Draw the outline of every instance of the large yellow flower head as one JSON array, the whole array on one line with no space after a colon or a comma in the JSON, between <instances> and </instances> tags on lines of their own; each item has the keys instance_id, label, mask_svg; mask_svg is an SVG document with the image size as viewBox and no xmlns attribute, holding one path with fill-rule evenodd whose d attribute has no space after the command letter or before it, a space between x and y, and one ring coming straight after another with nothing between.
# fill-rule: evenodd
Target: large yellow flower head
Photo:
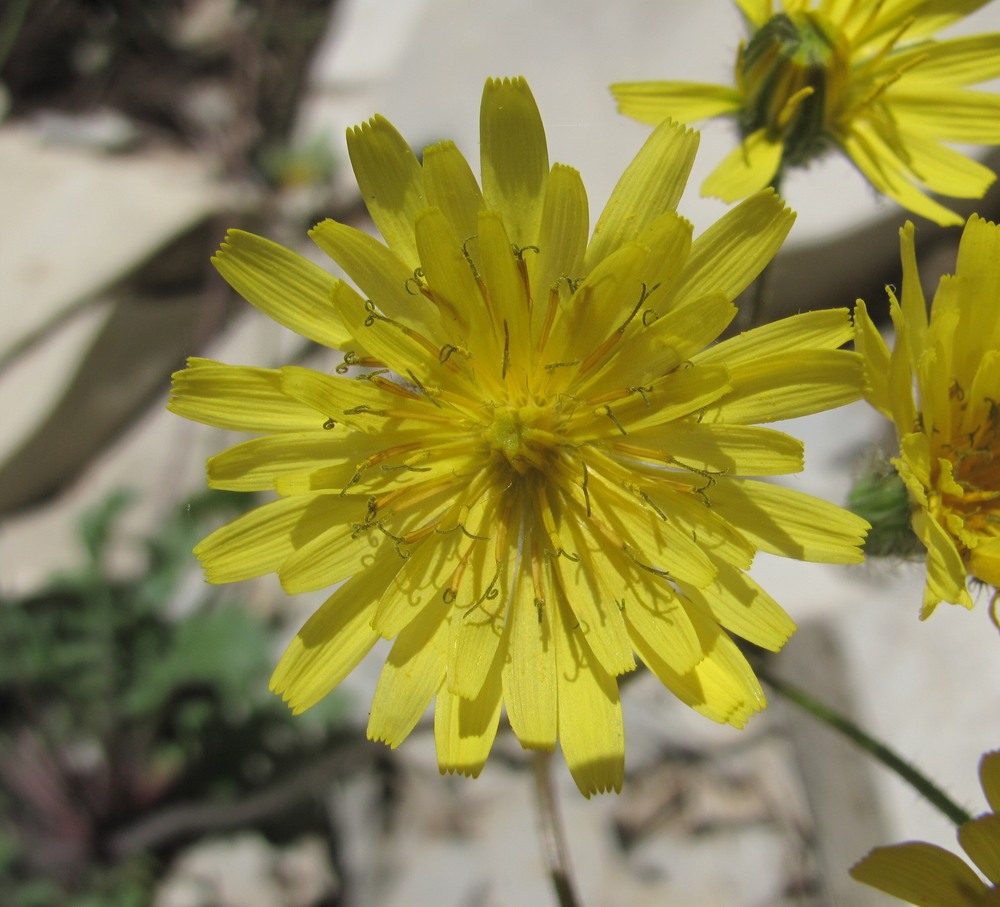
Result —
<instances>
[{"instance_id":1,"label":"large yellow flower head","mask_svg":"<svg viewBox=\"0 0 1000 907\"><path fill-rule=\"evenodd\" d=\"M734 87L671 81L621 83L610 86L622 112L643 122L656 123L669 116L684 123L721 115L737 118L742 142L705 181L703 192L732 202L780 180L782 170L807 163L833 146L841 149L876 189L910 210L940 224L960 224L963 219L924 194L929 191L960 198L981 198L995 178L993 171L941 143L950 142L994 144L1000 142L1000 96L967 88L1000 75L1000 33L933 42L932 35L984 5L989 0L776 0L736 0L752 32L737 56Z\"/></svg>"},{"instance_id":2,"label":"large yellow flower head","mask_svg":"<svg viewBox=\"0 0 1000 907\"><path fill-rule=\"evenodd\" d=\"M874 849L849 871L855 879L920 907L1000 907L1000 751L984 754L980 763L980 781L991 811L962 824L958 830L958 839L963 850L988 880L988 885L960 857L935 845L914 841Z\"/></svg>"},{"instance_id":3,"label":"large yellow flower head","mask_svg":"<svg viewBox=\"0 0 1000 907\"><path fill-rule=\"evenodd\" d=\"M616 677L636 668L635 654L683 701L715 720L739 726L765 703L758 682L726 630L773 650L794 630L785 612L744 573L758 549L807 560L856 562L866 523L839 508L766 482L740 478L797 472L802 466L801 442L775 430L747 425L821 410L859 397L864 383L859 356L836 349L853 335L846 310L802 314L707 348L736 314L731 300L769 263L793 218L770 190L750 198L697 238L675 210L695 154L698 135L670 122L657 128L620 180L590 238L587 198L577 170L548 163L544 129L524 80L488 81L481 110L482 186L453 143L426 148L421 164L387 120L377 117L349 133L349 151L361 191L385 244L354 228L327 220L310 235L349 275L357 290L269 241L233 230L214 261L225 278L253 304L309 338L347 350L334 375L297 367L264 370L196 360L176 376L171 409L194 420L263 434L209 460L209 482L218 489L273 490L280 496L212 534L196 548L211 582L233 582L275 570L289 594L344 582L292 640L271 681L296 712L310 707L342 680L381 637L394 640L374 695L368 734L395 747L410 733L431 701L441 770L478 774L493 743L502 706L525 747L551 749L558 742L583 793L620 788L625 740Z\"/></svg>"},{"instance_id":4,"label":"large yellow flower head","mask_svg":"<svg viewBox=\"0 0 1000 907\"><path fill-rule=\"evenodd\" d=\"M992 586L1000 586L1000 322L996 307L1000 294L1000 227L973 215L962 234L955 276L944 276L935 293L929 319L916 265L913 224L909 223L901 230L903 277L900 298L889 288L890 309L897 336L891 353L869 318L863 301L858 303L856 314L858 348L865 358L870 403L895 423L901 453L892 461L908 492L914 531L927 550L927 577L921 617L927 617L941 601L973 606L966 585L966 573Z\"/></svg>"}]
</instances>

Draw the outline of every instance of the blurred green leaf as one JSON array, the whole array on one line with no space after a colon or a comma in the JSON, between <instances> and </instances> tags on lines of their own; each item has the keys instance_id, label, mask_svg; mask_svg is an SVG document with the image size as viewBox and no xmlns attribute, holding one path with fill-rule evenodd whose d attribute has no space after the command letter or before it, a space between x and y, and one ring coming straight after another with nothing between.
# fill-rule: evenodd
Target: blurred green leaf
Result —
<instances>
[{"instance_id":1,"label":"blurred green leaf","mask_svg":"<svg viewBox=\"0 0 1000 907\"><path fill-rule=\"evenodd\" d=\"M234 701L245 695L244 691L268 671L270 638L260 621L243 610L227 607L196 613L177 624L171 645L163 658L140 666L132 687L124 698L125 709L130 715L150 713L164 704L178 687L195 684L217 687L225 700Z\"/></svg>"}]
</instances>

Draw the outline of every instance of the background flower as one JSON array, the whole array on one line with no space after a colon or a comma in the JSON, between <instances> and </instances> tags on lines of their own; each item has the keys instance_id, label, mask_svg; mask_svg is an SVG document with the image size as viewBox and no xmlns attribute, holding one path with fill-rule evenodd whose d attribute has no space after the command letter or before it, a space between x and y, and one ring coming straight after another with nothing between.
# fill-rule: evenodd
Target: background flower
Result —
<instances>
[{"instance_id":1,"label":"background flower","mask_svg":"<svg viewBox=\"0 0 1000 907\"><path fill-rule=\"evenodd\" d=\"M869 402L895 423L901 452L893 462L909 493L913 530L927 550L927 578L921 615L925 619L942 600L972 607L965 573L995 587L1000 583L1000 326L995 307L1000 291L1000 227L975 215L968 222L961 238L955 275L944 277L936 290L929 319L916 264L913 224L909 223L901 230L902 289L899 297L888 287L890 311L897 334L891 354L860 301L856 308L857 346L865 360Z\"/></svg>"},{"instance_id":2,"label":"background flower","mask_svg":"<svg viewBox=\"0 0 1000 907\"><path fill-rule=\"evenodd\" d=\"M989 881L989 886L959 857L935 845L915 841L875 849L850 870L852 877L901 899L923 907L996 907L1000 902L1000 778L1000 751L984 754L980 763L980 780L991 811L961 825L958 831L959 842L967 855Z\"/></svg>"},{"instance_id":3,"label":"background flower","mask_svg":"<svg viewBox=\"0 0 1000 907\"><path fill-rule=\"evenodd\" d=\"M804 165L834 146L844 152L875 188L908 209L940 224L960 224L962 218L925 195L928 191L961 198L981 198L995 178L991 170L941 143L948 142L992 144L1000 141L1000 97L967 88L1000 75L1000 33L938 41L928 40L937 32L984 5L987 0L967 2L912 0L890 3L839 0L781 0L776 11L771 0L736 0L751 29L749 40L741 44L735 67L735 87L672 81L619 83L610 86L622 113L644 122L657 123L668 116L685 123L722 115L738 120L742 142L704 182L703 192L732 202L768 185L777 185L785 168Z\"/></svg>"},{"instance_id":4,"label":"background flower","mask_svg":"<svg viewBox=\"0 0 1000 907\"><path fill-rule=\"evenodd\" d=\"M749 425L811 413L856 399L863 388L859 356L836 349L853 335L846 310L802 314L709 347L736 314L732 301L767 264L791 227L792 216L769 190L751 197L699 237L675 211L694 157L698 135L670 122L658 127L623 175L590 237L587 196L577 171L548 161L544 132L533 98L523 80L487 82L481 112L482 187L451 142L425 149L421 164L389 122L378 116L348 136L352 162L366 204L387 245L341 223L323 222L310 235L352 278L360 293L271 242L233 230L215 260L220 272L256 306L310 338L335 347L346 329L351 347L333 376L301 368L257 369L196 360L176 376L171 409L192 419L263 434L210 460L209 484L231 490L275 489L281 497L214 533L196 549L211 582L231 582L275 571L290 594L344 582L291 642L271 681L297 712L314 704L346 676L381 636L395 639L376 690L367 734L395 746L407 736L432 700L441 769L478 774L493 743L502 704L522 745L551 750L558 738L576 782L585 795L621 786L624 742L617 676L636 668L635 654L682 700L714 719L739 726L765 702L759 683L725 629L769 649L779 649L795 627L782 609L744 573L758 549L807 560L859 561L865 521L805 494L744 478L801 470L802 444L781 432Z\"/></svg>"}]
</instances>

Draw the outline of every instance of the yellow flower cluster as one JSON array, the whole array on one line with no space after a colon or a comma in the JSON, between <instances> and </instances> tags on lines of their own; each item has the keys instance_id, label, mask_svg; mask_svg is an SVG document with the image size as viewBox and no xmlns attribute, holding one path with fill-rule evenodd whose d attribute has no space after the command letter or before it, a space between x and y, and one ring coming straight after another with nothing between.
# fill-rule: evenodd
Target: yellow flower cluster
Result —
<instances>
[{"instance_id":1,"label":"yellow flower cluster","mask_svg":"<svg viewBox=\"0 0 1000 907\"><path fill-rule=\"evenodd\" d=\"M617 679L642 662L681 700L713 719L739 726L765 703L760 685L729 632L774 651L795 628L781 607L745 573L758 550L804 560L855 563L868 524L837 507L760 479L801 470L802 444L784 433L756 425L827 409L860 397L864 377L859 355L837 349L854 336L847 310L808 312L714 343L736 315L733 301L774 256L794 218L771 190L754 194L698 237L676 209L697 149L698 134L669 121L658 126L621 178L591 234L586 191L576 169L549 162L544 131L532 94L522 80L488 81L481 111L481 184L453 143L440 143L417 158L389 122L378 116L349 133L349 149L358 185L384 243L341 223L322 222L310 236L352 279L354 287L268 240L232 230L214 261L221 274L256 307L310 339L345 352L335 375L292 366L270 370L195 360L175 377L171 409L193 420L261 435L209 460L209 484L222 489L277 492L278 497L217 531L196 548L210 581L224 584L275 571L289 594L340 585L291 642L271 682L297 712L314 704L347 676L380 637L394 640L375 692L367 734L396 747L434 701L434 728L440 769L477 775L488 756L503 707L523 746L551 750L558 741L579 788L586 794L621 787L625 743Z\"/></svg>"}]
</instances>

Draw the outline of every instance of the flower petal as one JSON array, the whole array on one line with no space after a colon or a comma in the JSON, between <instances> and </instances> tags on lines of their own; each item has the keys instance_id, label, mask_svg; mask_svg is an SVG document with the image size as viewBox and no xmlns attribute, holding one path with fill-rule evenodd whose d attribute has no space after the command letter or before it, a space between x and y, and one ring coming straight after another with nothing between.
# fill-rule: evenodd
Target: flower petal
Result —
<instances>
[{"instance_id":1,"label":"flower petal","mask_svg":"<svg viewBox=\"0 0 1000 907\"><path fill-rule=\"evenodd\" d=\"M945 3L922 0L904 0L889 4L884 4L880 14L872 16L867 5L852 3L864 27L854 39L862 45L873 42L884 43L884 38L906 24L905 38L910 42L932 35L983 7L990 0L949 0Z\"/></svg>"},{"instance_id":2,"label":"flower petal","mask_svg":"<svg viewBox=\"0 0 1000 907\"><path fill-rule=\"evenodd\" d=\"M771 184L779 170L785 143L781 138L771 138L766 127L749 134L738 147L731 151L703 182L701 190L703 196L716 197L728 203L735 202L763 189Z\"/></svg>"},{"instance_id":3,"label":"flower petal","mask_svg":"<svg viewBox=\"0 0 1000 907\"><path fill-rule=\"evenodd\" d=\"M347 148L360 191L373 221L386 243L411 269L417 267L417 255L413 232L415 214L426 207L420 163L402 136L384 117L377 115L369 121L347 131Z\"/></svg>"},{"instance_id":4,"label":"flower petal","mask_svg":"<svg viewBox=\"0 0 1000 907\"><path fill-rule=\"evenodd\" d=\"M717 576L711 585L701 588L681 584L683 592L691 601L713 617L722 627L754 644L771 651L779 651L795 630L797 626L776 601L746 573L727 564L719 564Z\"/></svg>"},{"instance_id":5,"label":"flower petal","mask_svg":"<svg viewBox=\"0 0 1000 907\"><path fill-rule=\"evenodd\" d=\"M994 813L1000 813L1000 751L985 753L981 760L979 768L980 781L987 801Z\"/></svg>"},{"instance_id":6,"label":"flower petal","mask_svg":"<svg viewBox=\"0 0 1000 907\"><path fill-rule=\"evenodd\" d=\"M480 127L483 194L489 207L500 211L511 240L521 248L536 243L543 204L545 184L549 169L545 134L538 108L527 84L522 78L486 81L482 101Z\"/></svg>"},{"instance_id":7,"label":"flower petal","mask_svg":"<svg viewBox=\"0 0 1000 907\"><path fill-rule=\"evenodd\" d=\"M736 4L739 8L743 15L752 26L758 28L765 24L772 14L773 4L773 0L735 0Z\"/></svg>"},{"instance_id":8,"label":"flower petal","mask_svg":"<svg viewBox=\"0 0 1000 907\"><path fill-rule=\"evenodd\" d=\"M490 323L504 330L503 369L511 368L528 370L532 364L527 360L533 353L530 331L531 315L528 287L517 264L517 257L512 252L511 240L498 213L494 211L482 211L478 220L478 256L482 279L487 289L488 304L492 315Z\"/></svg>"},{"instance_id":9,"label":"flower petal","mask_svg":"<svg viewBox=\"0 0 1000 907\"><path fill-rule=\"evenodd\" d=\"M749 665L730 638L708 617L694 609L689 613L698 634L705 656L690 672L678 673L665 661L661 653L647 646L641 638L636 640L637 653L654 674L683 702L712 720L742 728L750 716L766 706L766 699L758 681Z\"/></svg>"},{"instance_id":10,"label":"flower petal","mask_svg":"<svg viewBox=\"0 0 1000 907\"><path fill-rule=\"evenodd\" d=\"M864 388L863 362L858 354L837 350L807 350L764 358L730 368L731 392L704 410L702 422L756 423L788 419L844 405L860 398Z\"/></svg>"},{"instance_id":11,"label":"flower petal","mask_svg":"<svg viewBox=\"0 0 1000 907\"><path fill-rule=\"evenodd\" d=\"M743 97L737 89L713 84L671 81L646 81L611 84L610 90L616 101L619 112L640 122L656 125L669 118L682 124L726 114L737 113L742 105Z\"/></svg>"},{"instance_id":12,"label":"flower petal","mask_svg":"<svg viewBox=\"0 0 1000 907\"><path fill-rule=\"evenodd\" d=\"M365 296L371 299L379 312L392 319L403 320L431 336L440 328L440 314L430 301L409 289L416 265L411 267L387 247L362 231L331 220L326 220L314 227L309 234L315 243L344 269Z\"/></svg>"},{"instance_id":13,"label":"flower petal","mask_svg":"<svg viewBox=\"0 0 1000 907\"><path fill-rule=\"evenodd\" d=\"M1000 885L1000 814L987 814L965 823L958 829L958 838L962 847L970 858L993 885Z\"/></svg>"},{"instance_id":14,"label":"flower petal","mask_svg":"<svg viewBox=\"0 0 1000 907\"><path fill-rule=\"evenodd\" d=\"M675 210L685 188L699 142L699 133L667 120L656 128L621 176L597 222L586 253L586 271L590 270L628 241L636 239L645 227L666 211Z\"/></svg>"},{"instance_id":15,"label":"flower petal","mask_svg":"<svg viewBox=\"0 0 1000 907\"><path fill-rule=\"evenodd\" d=\"M590 352L600 347L628 318L642 292L640 275L647 258L647 249L636 242L629 242L616 250L592 269L573 294L571 304L556 324L558 336L546 347L546 355L559 360L565 359L573 353Z\"/></svg>"},{"instance_id":16,"label":"flower petal","mask_svg":"<svg viewBox=\"0 0 1000 907\"><path fill-rule=\"evenodd\" d=\"M558 690L558 730L560 743L568 766L580 792L588 798L594 794L613 790L620 791L624 773L624 733L618 688L614 678L604 671L591 652L577 624L577 619L566 603L558 595L553 601Z\"/></svg>"},{"instance_id":17,"label":"flower petal","mask_svg":"<svg viewBox=\"0 0 1000 907\"><path fill-rule=\"evenodd\" d=\"M330 521L324 496L303 496L273 501L248 512L210 534L195 547L194 552L201 562L208 582L213 583L235 582L276 571L293 552L328 528Z\"/></svg>"},{"instance_id":18,"label":"flower petal","mask_svg":"<svg viewBox=\"0 0 1000 907\"><path fill-rule=\"evenodd\" d=\"M919 907L977 907L987 890L982 881L959 857L935 845L915 841L891 846L875 848L850 870L851 877Z\"/></svg>"},{"instance_id":19,"label":"flower petal","mask_svg":"<svg viewBox=\"0 0 1000 907\"><path fill-rule=\"evenodd\" d=\"M675 289L675 306L712 293L721 293L729 300L735 299L763 270L777 252L791 228L795 216L772 190L765 190L750 197L725 214L694 241L690 255Z\"/></svg>"},{"instance_id":20,"label":"flower petal","mask_svg":"<svg viewBox=\"0 0 1000 907\"><path fill-rule=\"evenodd\" d=\"M804 465L802 442L782 432L755 426L734 425L721 423L687 422L675 422L629 434L629 445L648 446L654 447L660 456L677 465L694 470L720 472L729 475L760 476L788 474L801 471Z\"/></svg>"},{"instance_id":21,"label":"flower petal","mask_svg":"<svg viewBox=\"0 0 1000 907\"><path fill-rule=\"evenodd\" d=\"M901 141L907 152L909 167L917 179L930 191L958 198L982 198L996 179L996 173L973 158L948 147L940 142L917 134L906 133L901 136Z\"/></svg>"},{"instance_id":22,"label":"flower petal","mask_svg":"<svg viewBox=\"0 0 1000 907\"><path fill-rule=\"evenodd\" d=\"M478 697L494 662L502 637L512 597L510 575L515 552L495 553L494 546L483 541L473 545L455 602L456 611L450 630L446 688L450 692L469 700ZM496 516L492 508L485 511L495 526Z\"/></svg>"},{"instance_id":23,"label":"flower petal","mask_svg":"<svg viewBox=\"0 0 1000 907\"><path fill-rule=\"evenodd\" d=\"M858 300L855 312L855 348L864 361L865 389L865 399L886 418L892 419L892 407L889 391L888 378L890 362L889 348L868 315L864 301Z\"/></svg>"},{"instance_id":24,"label":"flower petal","mask_svg":"<svg viewBox=\"0 0 1000 907\"><path fill-rule=\"evenodd\" d=\"M795 490L760 481L720 478L703 490L714 509L759 548L770 553L801 560L834 563L857 563L863 559L860 548L869 527L865 520L830 503Z\"/></svg>"},{"instance_id":25,"label":"flower petal","mask_svg":"<svg viewBox=\"0 0 1000 907\"><path fill-rule=\"evenodd\" d=\"M457 773L475 778L479 775L487 759L497 733L501 711L501 665L505 660L503 656L506 647L503 645L477 696L473 699L464 698L442 686L437 695L434 712L434 729L439 770L443 773Z\"/></svg>"},{"instance_id":26,"label":"flower petal","mask_svg":"<svg viewBox=\"0 0 1000 907\"><path fill-rule=\"evenodd\" d=\"M701 641L696 632L687 611L673 587L662 578L642 570L633 562L617 557L609 560L609 569L617 568L622 578L618 588L608 585L621 599L620 605L631 641L639 639L646 648L655 651L676 673L687 673L705 658Z\"/></svg>"},{"instance_id":27,"label":"flower petal","mask_svg":"<svg viewBox=\"0 0 1000 907\"><path fill-rule=\"evenodd\" d=\"M757 549L741 534L707 505L707 500L696 490L674 488L670 473L665 480L651 487L648 493L650 500L672 519L712 560L717 571L721 561L745 571L749 568Z\"/></svg>"},{"instance_id":28,"label":"flower petal","mask_svg":"<svg viewBox=\"0 0 1000 907\"><path fill-rule=\"evenodd\" d=\"M470 332L470 325L475 319L470 316L470 310L484 308L485 304L470 263L463 253L463 247L454 232L445 214L439 208L428 208L417 216L415 228L417 245L424 278L438 301L447 307L447 321L453 321L460 332L466 335L472 334L471 341L479 332Z\"/></svg>"},{"instance_id":29,"label":"flower petal","mask_svg":"<svg viewBox=\"0 0 1000 907\"><path fill-rule=\"evenodd\" d=\"M560 279L578 281L584 274L584 258L590 226L587 194L579 173L574 169L557 163L552 169L546 184L546 190L535 255L525 255L532 289L535 297L532 315L532 334L539 336L545 310L546 295Z\"/></svg>"},{"instance_id":30,"label":"flower petal","mask_svg":"<svg viewBox=\"0 0 1000 907\"><path fill-rule=\"evenodd\" d=\"M380 568L362 571L334 592L309 619L288 645L271 677L270 689L281 696L295 714L301 713L321 700L356 667L378 639L378 635L371 627L371 620L377 601L385 586L391 580L396 562L394 552L382 553L378 563Z\"/></svg>"},{"instance_id":31,"label":"flower petal","mask_svg":"<svg viewBox=\"0 0 1000 907\"><path fill-rule=\"evenodd\" d=\"M690 358L698 364L718 364L731 367L755 361L763 357L806 350L821 349L838 349L854 337L849 310L841 308L804 312L762 325L716 344Z\"/></svg>"},{"instance_id":32,"label":"flower petal","mask_svg":"<svg viewBox=\"0 0 1000 907\"><path fill-rule=\"evenodd\" d=\"M921 620L929 617L939 603L943 601L972 608L973 602L966 588L966 570L955 544L944 528L923 510L919 510L914 513L912 520L914 531L927 549L927 578L920 615Z\"/></svg>"},{"instance_id":33,"label":"flower petal","mask_svg":"<svg viewBox=\"0 0 1000 907\"><path fill-rule=\"evenodd\" d=\"M979 301L985 299L1000 299L1000 268L996 265L1000 257L1000 231L995 224L976 215L971 215L960 240L955 276L962 282L960 297L962 329L958 335L970 345L955 354L967 356L971 360L968 365L977 363L983 350L1000 348L1000 324L988 305L982 305Z\"/></svg>"},{"instance_id":34,"label":"flower petal","mask_svg":"<svg viewBox=\"0 0 1000 907\"><path fill-rule=\"evenodd\" d=\"M736 307L719 292L688 301L683 305L659 311L651 308L635 315L624 339L591 378L580 381L577 391L586 394L588 399L600 398L611 391L617 398L622 387L642 388L647 396L638 395L614 408L620 419L627 413L631 428L682 416L676 405L686 405L682 392L692 389L691 401L710 385L715 385L716 397L721 395L722 385L728 385L728 375L718 371L722 366L689 367L679 368L683 363L693 363L693 358L727 328L737 313ZM659 410L665 396L672 405L668 414ZM696 405L692 405L684 412L691 412L708 402L703 399ZM697 385L700 391L694 391L689 385ZM636 302L642 302L641 292Z\"/></svg>"},{"instance_id":35,"label":"flower petal","mask_svg":"<svg viewBox=\"0 0 1000 907\"><path fill-rule=\"evenodd\" d=\"M285 366L279 370L282 390L290 398L312 408L315 413L338 424L342 423L362 431L376 431L384 429L387 419L394 415L393 428L409 427L401 416L405 414L419 420L423 400L383 394L373 382L338 376L327 375L305 367ZM386 409L387 403L399 408L391 412Z\"/></svg>"},{"instance_id":36,"label":"flower petal","mask_svg":"<svg viewBox=\"0 0 1000 907\"><path fill-rule=\"evenodd\" d=\"M477 214L484 206L481 189L469 164L452 141L444 141L423 149L423 173L425 192L428 204L441 210L447 218L458 240L463 243L475 234Z\"/></svg>"},{"instance_id":37,"label":"flower petal","mask_svg":"<svg viewBox=\"0 0 1000 907\"><path fill-rule=\"evenodd\" d=\"M192 420L224 429L249 432L291 432L314 431L323 427L323 421L313 408L301 404L281 391L281 370L229 365L211 360L191 357L187 368L172 375L172 394L167 407L173 413Z\"/></svg>"},{"instance_id":38,"label":"flower petal","mask_svg":"<svg viewBox=\"0 0 1000 907\"><path fill-rule=\"evenodd\" d=\"M368 510L367 497L362 495L326 495L324 503L324 514L329 528L299 546L285 558L277 572L283 588L289 595L326 588L342 581L357 572L384 541L377 532L358 532L355 527L362 523Z\"/></svg>"},{"instance_id":39,"label":"flower petal","mask_svg":"<svg viewBox=\"0 0 1000 907\"><path fill-rule=\"evenodd\" d=\"M601 667L601 671L616 676L634 669L635 663L627 631L620 611L613 598L605 593L601 586L602 574L598 568L598 561L603 558L602 543L583 531L575 516L568 514L557 528L560 536L569 549L553 559L553 573L556 578L569 614L573 615L572 627L587 644L592 656Z\"/></svg>"},{"instance_id":40,"label":"flower petal","mask_svg":"<svg viewBox=\"0 0 1000 907\"><path fill-rule=\"evenodd\" d=\"M330 304L330 293L337 281L332 275L303 257L267 239L239 230L230 230L212 261L218 271L242 297L277 322L303 336L327 347L344 348L350 338L338 323Z\"/></svg>"},{"instance_id":41,"label":"flower petal","mask_svg":"<svg viewBox=\"0 0 1000 907\"><path fill-rule=\"evenodd\" d=\"M927 345L928 313L916 260L915 247L915 227L909 220L900 230L900 249L902 265L902 289L900 303L902 315L903 328L911 354L911 368L916 373L919 358Z\"/></svg>"},{"instance_id":42,"label":"flower petal","mask_svg":"<svg viewBox=\"0 0 1000 907\"><path fill-rule=\"evenodd\" d=\"M313 431L266 436L246 441L210 458L207 465L209 487L234 491L251 491L272 490L277 477L329 466L335 463L361 460L373 451L362 444L364 439L352 434Z\"/></svg>"},{"instance_id":43,"label":"flower petal","mask_svg":"<svg viewBox=\"0 0 1000 907\"><path fill-rule=\"evenodd\" d=\"M961 224L963 219L952 211L929 198L909 181L912 177L905 162L865 123L857 121L852 126L851 133L842 139L844 149L859 170L877 190L893 199L903 207L943 226Z\"/></svg>"},{"instance_id":44,"label":"flower petal","mask_svg":"<svg viewBox=\"0 0 1000 907\"><path fill-rule=\"evenodd\" d=\"M509 653L502 670L503 696L511 728L523 747L550 750L554 748L557 738L557 694L556 647L552 625L555 600L537 597L543 590L534 589L530 572L522 563L515 581L514 596L508 617ZM530 555L534 563L543 557L539 550Z\"/></svg>"},{"instance_id":45,"label":"flower petal","mask_svg":"<svg viewBox=\"0 0 1000 907\"><path fill-rule=\"evenodd\" d=\"M905 77L908 83L924 82L939 85L964 86L986 81L1000 76L1000 34L971 35L942 41L922 42L912 47L901 48L888 55L873 68L873 74L890 76L905 69Z\"/></svg>"},{"instance_id":46,"label":"flower petal","mask_svg":"<svg viewBox=\"0 0 1000 907\"><path fill-rule=\"evenodd\" d=\"M444 683L447 652L447 641L450 618L448 610L426 608L401 632L393 645L380 675L373 699L367 730L368 740L386 742L393 750L410 734Z\"/></svg>"}]
</instances>

